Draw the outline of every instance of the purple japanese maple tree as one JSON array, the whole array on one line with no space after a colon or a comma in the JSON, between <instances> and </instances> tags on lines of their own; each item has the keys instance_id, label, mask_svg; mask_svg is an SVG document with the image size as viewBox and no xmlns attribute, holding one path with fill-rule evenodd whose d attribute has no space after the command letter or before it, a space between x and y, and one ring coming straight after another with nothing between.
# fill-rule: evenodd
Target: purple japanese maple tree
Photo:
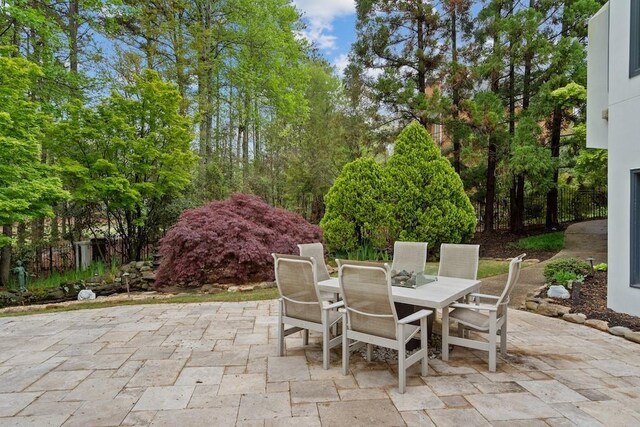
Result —
<instances>
[{"instance_id":1,"label":"purple japanese maple tree","mask_svg":"<svg viewBox=\"0 0 640 427\"><path fill-rule=\"evenodd\" d=\"M196 287L206 283L241 283L274 280L272 253L298 254L296 244L322 241L322 230L317 226L309 223L300 215L281 209L270 206L257 196L236 193L226 200L213 202L203 207L187 210L182 214L177 222L160 242L159 250L162 260L156 278L156 286L161 287L173 285L187 287Z\"/></svg>"}]
</instances>

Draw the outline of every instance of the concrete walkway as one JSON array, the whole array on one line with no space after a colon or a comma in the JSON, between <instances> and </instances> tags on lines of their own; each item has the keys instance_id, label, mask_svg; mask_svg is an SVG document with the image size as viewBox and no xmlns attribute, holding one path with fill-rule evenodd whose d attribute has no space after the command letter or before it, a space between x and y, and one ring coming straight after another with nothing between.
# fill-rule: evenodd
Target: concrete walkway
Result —
<instances>
[{"instance_id":1,"label":"concrete walkway","mask_svg":"<svg viewBox=\"0 0 640 427\"><path fill-rule=\"evenodd\" d=\"M498 373L487 372L486 353L455 348L448 363L431 359L429 376L420 378L418 366L411 372L406 395L397 394L396 365L382 362L366 363L359 355L352 355L350 375L342 376L336 351L329 371L322 370L318 336L312 335L312 344L304 349L299 334L287 339L287 357L276 357L276 301L259 302L147 305L87 310L0 319L0 426L111 426L115 425L218 426L431 426L484 425L507 426L640 425L640 359L637 344L583 326L515 310L510 311L508 357L499 359Z\"/></svg>"},{"instance_id":2,"label":"concrete walkway","mask_svg":"<svg viewBox=\"0 0 640 427\"><path fill-rule=\"evenodd\" d=\"M585 259L591 257L595 259L594 263L607 262L607 220L596 220L569 225L565 232L565 248L553 257L545 261L522 270L519 282L511 296L510 307L520 307L525 300L527 294L542 286L545 282L543 273L546 263L557 258L574 257ZM501 294L508 275L506 274L483 279L481 291L490 294Z\"/></svg>"}]
</instances>

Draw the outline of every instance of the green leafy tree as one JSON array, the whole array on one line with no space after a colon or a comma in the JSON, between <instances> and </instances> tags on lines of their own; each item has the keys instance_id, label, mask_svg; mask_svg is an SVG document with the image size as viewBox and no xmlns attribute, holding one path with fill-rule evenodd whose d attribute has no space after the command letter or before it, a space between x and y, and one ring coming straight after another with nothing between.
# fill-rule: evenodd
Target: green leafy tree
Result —
<instances>
[{"instance_id":1,"label":"green leafy tree","mask_svg":"<svg viewBox=\"0 0 640 427\"><path fill-rule=\"evenodd\" d=\"M442 242L457 243L467 241L473 237L476 225L475 211L464 189L462 181L447 159L443 157L427 132L418 122L413 122L402 131L396 140L393 154L388 162L389 200L396 235L400 240L425 241L437 250Z\"/></svg>"},{"instance_id":2,"label":"green leafy tree","mask_svg":"<svg viewBox=\"0 0 640 427\"><path fill-rule=\"evenodd\" d=\"M604 149L595 149L583 148L576 159L574 170L578 185L590 188L606 188L607 184L608 162L608 150Z\"/></svg>"},{"instance_id":3,"label":"green leafy tree","mask_svg":"<svg viewBox=\"0 0 640 427\"><path fill-rule=\"evenodd\" d=\"M42 128L48 124L49 117L41 112L37 103L30 101L29 93L35 87L37 78L43 74L38 66L24 59L4 56L0 54L0 224L3 224L3 232L0 236L0 248L2 248L2 261L0 265L0 284L5 286L8 280L11 254L10 247L13 224L30 219L53 215L52 204L66 197L60 179L54 176L50 168L41 162L41 140L43 135Z\"/></svg>"},{"instance_id":4,"label":"green leafy tree","mask_svg":"<svg viewBox=\"0 0 640 427\"><path fill-rule=\"evenodd\" d=\"M324 212L323 196L327 193L334 180L348 159L345 148L340 144L344 130L343 115L338 109L342 103L340 99L341 88L339 79L333 75L330 67L322 61L316 60L307 65L310 79L305 95L309 102L309 116L296 133L294 143L289 153L286 172L286 192L296 208L313 223L318 223Z\"/></svg>"},{"instance_id":5,"label":"green leafy tree","mask_svg":"<svg viewBox=\"0 0 640 427\"><path fill-rule=\"evenodd\" d=\"M326 210L320 225L324 231L324 238L329 251L344 250L350 251L366 245L380 250L386 248L388 241L389 218L385 187L387 182L384 169L376 160L370 157L363 157L345 165L342 171L325 197Z\"/></svg>"},{"instance_id":6,"label":"green leafy tree","mask_svg":"<svg viewBox=\"0 0 640 427\"><path fill-rule=\"evenodd\" d=\"M439 68L444 59L444 51L441 38L444 24L434 3L425 1L393 0L357 0L356 4L357 18L356 24L357 40L353 45L354 60L366 68L382 71L368 82L373 91L375 100L384 104L394 117L405 122L412 119L418 120L425 126L435 122L427 94L428 88L434 86L440 81Z\"/></svg>"},{"instance_id":7,"label":"green leafy tree","mask_svg":"<svg viewBox=\"0 0 640 427\"><path fill-rule=\"evenodd\" d=\"M136 79L135 83L126 87L121 93L115 92L95 108L77 108L71 112L70 118L61 123L56 132L55 150L75 201L98 208L104 207L109 223L113 222L119 234L123 237L128 259L139 259L146 244L156 239L162 228L167 225L164 210L190 183L196 157L189 147L193 137L190 120L179 113L181 98L175 85L163 81L155 72L147 71Z\"/></svg>"}]
</instances>

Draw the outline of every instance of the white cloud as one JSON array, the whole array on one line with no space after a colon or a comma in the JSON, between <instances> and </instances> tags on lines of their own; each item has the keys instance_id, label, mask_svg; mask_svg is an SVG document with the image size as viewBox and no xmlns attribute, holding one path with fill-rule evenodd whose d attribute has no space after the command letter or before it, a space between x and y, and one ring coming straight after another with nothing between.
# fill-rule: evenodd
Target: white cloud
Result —
<instances>
[{"instance_id":1,"label":"white cloud","mask_svg":"<svg viewBox=\"0 0 640 427\"><path fill-rule=\"evenodd\" d=\"M374 80L377 80L384 72L385 71L381 68L366 68L364 72L366 76Z\"/></svg>"},{"instance_id":2,"label":"white cloud","mask_svg":"<svg viewBox=\"0 0 640 427\"><path fill-rule=\"evenodd\" d=\"M307 26L302 35L321 49L330 50L335 49L337 37L331 34L333 30L333 20L339 17L346 16L355 13L355 0L293 0L294 4L302 13L307 22Z\"/></svg>"},{"instance_id":3,"label":"white cloud","mask_svg":"<svg viewBox=\"0 0 640 427\"><path fill-rule=\"evenodd\" d=\"M308 18L323 20L326 22L330 22L337 17L349 15L355 12L355 0L295 0L293 1L299 10L303 11Z\"/></svg>"},{"instance_id":4,"label":"white cloud","mask_svg":"<svg viewBox=\"0 0 640 427\"><path fill-rule=\"evenodd\" d=\"M339 76L343 75L344 71L347 66L349 62L348 54L347 53L343 53L334 58L333 63L333 64Z\"/></svg>"}]
</instances>

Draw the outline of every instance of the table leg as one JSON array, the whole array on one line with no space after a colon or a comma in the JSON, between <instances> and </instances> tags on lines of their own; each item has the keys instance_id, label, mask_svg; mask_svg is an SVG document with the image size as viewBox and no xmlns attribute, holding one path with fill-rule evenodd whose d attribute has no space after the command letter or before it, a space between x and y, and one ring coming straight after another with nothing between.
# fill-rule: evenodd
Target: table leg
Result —
<instances>
[{"instance_id":1,"label":"table leg","mask_svg":"<svg viewBox=\"0 0 640 427\"><path fill-rule=\"evenodd\" d=\"M442 309L442 348L441 352L443 361L448 361L449 353L449 343L448 345L449 337L449 311L447 306Z\"/></svg>"}]
</instances>

